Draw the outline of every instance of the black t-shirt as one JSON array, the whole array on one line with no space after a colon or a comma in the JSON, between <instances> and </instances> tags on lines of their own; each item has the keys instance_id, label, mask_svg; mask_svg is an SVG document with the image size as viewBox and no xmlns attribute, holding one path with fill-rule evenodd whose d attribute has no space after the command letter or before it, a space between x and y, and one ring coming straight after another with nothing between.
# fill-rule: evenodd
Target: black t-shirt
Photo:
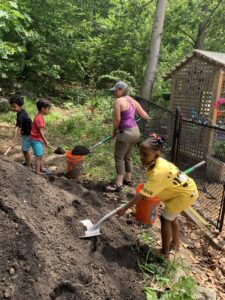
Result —
<instances>
[{"instance_id":1,"label":"black t-shirt","mask_svg":"<svg viewBox=\"0 0 225 300\"><path fill-rule=\"evenodd\" d=\"M23 108L21 111L17 113L16 123L16 127L19 127L21 131L21 135L30 135L31 129L32 121L25 110Z\"/></svg>"}]
</instances>

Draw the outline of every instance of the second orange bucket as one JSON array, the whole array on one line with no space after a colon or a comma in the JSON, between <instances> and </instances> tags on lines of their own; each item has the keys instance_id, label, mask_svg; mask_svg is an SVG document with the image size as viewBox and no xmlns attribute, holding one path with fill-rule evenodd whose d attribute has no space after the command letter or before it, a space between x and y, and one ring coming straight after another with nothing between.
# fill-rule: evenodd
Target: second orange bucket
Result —
<instances>
[{"instance_id":1,"label":"second orange bucket","mask_svg":"<svg viewBox=\"0 0 225 300\"><path fill-rule=\"evenodd\" d=\"M69 150L66 152L67 168L67 177L72 178L76 178L84 174L84 163L85 159L84 156L73 155L71 150Z\"/></svg>"},{"instance_id":2,"label":"second orange bucket","mask_svg":"<svg viewBox=\"0 0 225 300\"><path fill-rule=\"evenodd\" d=\"M144 197L146 198L143 200L138 201L136 204L136 211L135 216L136 220L137 220L145 224L154 224L158 216L159 207L160 205L160 201L158 197L157 196L152 198L148 197ZM140 193L141 189L143 188L144 184L139 184L135 191L138 193Z\"/></svg>"}]
</instances>

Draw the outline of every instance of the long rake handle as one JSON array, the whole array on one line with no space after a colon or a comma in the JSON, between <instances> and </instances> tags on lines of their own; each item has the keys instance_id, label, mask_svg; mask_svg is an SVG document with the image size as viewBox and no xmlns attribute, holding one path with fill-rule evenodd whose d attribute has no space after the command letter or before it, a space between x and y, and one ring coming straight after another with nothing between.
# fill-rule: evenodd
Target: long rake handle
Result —
<instances>
[{"instance_id":1,"label":"long rake handle","mask_svg":"<svg viewBox=\"0 0 225 300\"><path fill-rule=\"evenodd\" d=\"M92 150L101 145L102 144L103 144L107 141L113 138L111 137L113 136L108 136L102 140L98 143L91 147ZM142 118L139 118L135 121L138 123L141 119Z\"/></svg>"},{"instance_id":2,"label":"long rake handle","mask_svg":"<svg viewBox=\"0 0 225 300\"><path fill-rule=\"evenodd\" d=\"M97 147L104 143L112 138L111 136L108 136L101 141L92 147L92 150Z\"/></svg>"},{"instance_id":3,"label":"long rake handle","mask_svg":"<svg viewBox=\"0 0 225 300\"><path fill-rule=\"evenodd\" d=\"M115 209L112 211L111 211L100 219L101 220L96 221L98 222L94 224L90 229L93 230L98 228L101 224L103 222L110 218L117 213L117 211L122 207L119 207Z\"/></svg>"},{"instance_id":4,"label":"long rake handle","mask_svg":"<svg viewBox=\"0 0 225 300\"><path fill-rule=\"evenodd\" d=\"M3 155L6 156L7 156L10 151L11 151L12 147L13 146L9 146L8 148Z\"/></svg>"},{"instance_id":5,"label":"long rake handle","mask_svg":"<svg viewBox=\"0 0 225 300\"><path fill-rule=\"evenodd\" d=\"M122 206L118 207L115 209L111 211L107 214L105 215L95 223L92 227L88 229L88 231L92 231L98 229L99 229L100 225L105 221L110 218L117 213L118 210L126 206L127 203ZM203 161L191 167L184 171L184 173L188 174L200 167L206 163L207 162Z\"/></svg>"},{"instance_id":6,"label":"long rake handle","mask_svg":"<svg viewBox=\"0 0 225 300\"><path fill-rule=\"evenodd\" d=\"M205 163L206 165L206 161L201 161L201 162L189 168L184 171L185 174L188 174L200 167L204 165Z\"/></svg>"}]
</instances>

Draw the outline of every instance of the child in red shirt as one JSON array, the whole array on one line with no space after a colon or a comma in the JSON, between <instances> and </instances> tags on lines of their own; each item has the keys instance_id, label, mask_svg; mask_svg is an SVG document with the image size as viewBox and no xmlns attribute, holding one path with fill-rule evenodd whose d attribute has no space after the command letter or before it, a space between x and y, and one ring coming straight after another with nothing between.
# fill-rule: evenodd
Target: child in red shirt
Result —
<instances>
[{"instance_id":1,"label":"child in red shirt","mask_svg":"<svg viewBox=\"0 0 225 300\"><path fill-rule=\"evenodd\" d=\"M31 145L33 150L34 155L36 158L35 169L37 173L43 172L43 162L44 150L44 146L51 148L50 144L47 141L45 137L44 132L45 125L43 116L49 114L50 109L52 105L50 101L46 99L39 99L36 104L38 111L38 112L34 118L32 125L30 137L31 141Z\"/></svg>"}]
</instances>

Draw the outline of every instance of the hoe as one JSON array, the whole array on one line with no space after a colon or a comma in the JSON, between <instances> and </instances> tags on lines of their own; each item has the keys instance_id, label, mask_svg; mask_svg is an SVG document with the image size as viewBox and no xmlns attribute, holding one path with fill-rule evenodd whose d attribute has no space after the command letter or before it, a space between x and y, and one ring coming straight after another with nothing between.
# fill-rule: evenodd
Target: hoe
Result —
<instances>
[{"instance_id":1,"label":"hoe","mask_svg":"<svg viewBox=\"0 0 225 300\"><path fill-rule=\"evenodd\" d=\"M111 211L107 214L105 215L94 224L92 222L90 219L82 220L81 222L87 229L84 236L81 236L81 238L88 238L100 235L101 234L100 229L101 224L108 219L115 215L120 208L124 206L121 206ZM200 167L202 166L207 162L203 161L191 167L184 171L185 174L188 174ZM124 207L126 205L125 203Z\"/></svg>"}]
</instances>

